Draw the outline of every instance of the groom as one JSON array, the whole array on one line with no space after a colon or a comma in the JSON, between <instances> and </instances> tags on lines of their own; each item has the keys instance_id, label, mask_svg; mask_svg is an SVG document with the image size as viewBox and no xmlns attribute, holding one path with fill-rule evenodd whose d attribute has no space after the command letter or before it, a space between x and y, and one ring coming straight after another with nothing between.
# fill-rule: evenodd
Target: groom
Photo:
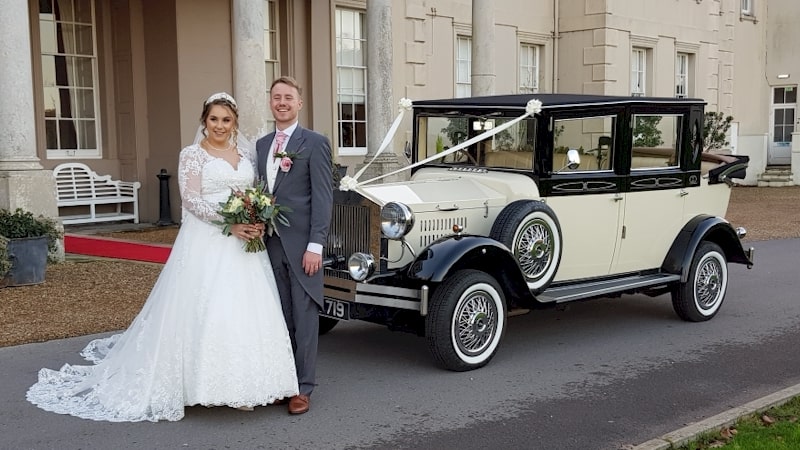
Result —
<instances>
[{"instance_id":1,"label":"groom","mask_svg":"<svg viewBox=\"0 0 800 450\"><path fill-rule=\"evenodd\" d=\"M286 215L290 225L286 226L276 223L276 230L266 241L267 250L273 267L285 319L293 347L300 393L289 400L289 414L303 414L309 410L310 396L314 388L319 326L318 313L323 304L322 250L326 240L332 212L332 180L330 143L327 138L298 124L298 114L303 105L300 86L292 77L284 76L274 80L270 89L270 107L276 122L276 131L258 140L256 145L259 175L265 180L277 203L293 210Z\"/></svg>"}]
</instances>

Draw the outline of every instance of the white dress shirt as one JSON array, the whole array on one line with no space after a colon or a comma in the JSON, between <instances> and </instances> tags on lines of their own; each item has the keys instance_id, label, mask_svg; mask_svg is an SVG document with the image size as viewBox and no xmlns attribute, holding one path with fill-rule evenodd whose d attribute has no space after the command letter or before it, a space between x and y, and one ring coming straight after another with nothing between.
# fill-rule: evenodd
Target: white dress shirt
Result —
<instances>
[{"instance_id":1,"label":"white dress shirt","mask_svg":"<svg viewBox=\"0 0 800 450\"><path fill-rule=\"evenodd\" d=\"M268 187L270 192L273 192L275 182L280 165L280 159L272 157L275 152L276 140L274 138L270 148L270 152L267 161L266 170ZM298 122L295 123L283 130L280 131L287 135L283 143L283 148L279 151L285 152L292 135L296 128L297 128ZM276 130L276 136L278 131Z\"/></svg>"}]
</instances>

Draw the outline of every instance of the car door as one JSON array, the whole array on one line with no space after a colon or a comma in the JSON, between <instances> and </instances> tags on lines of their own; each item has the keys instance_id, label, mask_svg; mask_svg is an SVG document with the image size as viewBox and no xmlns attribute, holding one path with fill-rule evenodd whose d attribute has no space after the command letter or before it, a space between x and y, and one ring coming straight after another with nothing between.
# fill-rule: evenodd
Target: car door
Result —
<instances>
[{"instance_id":1,"label":"car door","mask_svg":"<svg viewBox=\"0 0 800 450\"><path fill-rule=\"evenodd\" d=\"M652 269L660 267L666 254L684 223L683 213L685 198L688 192L684 186L685 174L680 165L680 151L682 144L681 130L685 128L686 119L683 113L633 113L631 118L632 128L630 154L630 177L625 198L620 237L611 272L615 274Z\"/></svg>"},{"instance_id":2,"label":"car door","mask_svg":"<svg viewBox=\"0 0 800 450\"><path fill-rule=\"evenodd\" d=\"M621 225L621 216L624 206L623 188L624 178L614 172L613 148L617 130L618 119L616 110L600 111L595 110L591 112L554 115L553 130L553 150L547 163L550 170L549 177L542 178L541 183L547 193L546 201L554 211L561 227L563 247L561 261L554 281L559 281L604 276L608 274L613 260ZM581 159L579 167L567 168L566 154L569 149L578 150Z\"/></svg>"}]
</instances>

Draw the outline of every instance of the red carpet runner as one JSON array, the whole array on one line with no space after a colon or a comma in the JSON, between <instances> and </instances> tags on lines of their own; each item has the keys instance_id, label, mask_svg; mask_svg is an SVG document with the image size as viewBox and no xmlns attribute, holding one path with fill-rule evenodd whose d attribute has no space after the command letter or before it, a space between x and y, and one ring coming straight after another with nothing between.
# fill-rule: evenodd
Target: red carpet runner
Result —
<instances>
[{"instance_id":1,"label":"red carpet runner","mask_svg":"<svg viewBox=\"0 0 800 450\"><path fill-rule=\"evenodd\" d=\"M128 241L112 238L72 234L65 234L64 239L65 252L73 254L148 262L165 263L171 251L171 245Z\"/></svg>"}]
</instances>

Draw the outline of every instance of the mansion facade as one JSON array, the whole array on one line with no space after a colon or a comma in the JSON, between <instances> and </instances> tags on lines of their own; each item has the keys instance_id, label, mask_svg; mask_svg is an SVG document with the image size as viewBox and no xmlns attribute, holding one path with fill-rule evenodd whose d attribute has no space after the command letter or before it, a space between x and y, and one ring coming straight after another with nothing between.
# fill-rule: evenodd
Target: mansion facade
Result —
<instances>
[{"instance_id":1,"label":"mansion facade","mask_svg":"<svg viewBox=\"0 0 800 450\"><path fill-rule=\"evenodd\" d=\"M0 132L0 208L21 208L57 216L51 169L64 162L79 161L114 179L141 182L140 217L145 223L159 220L159 173L177 174L178 152L194 139L203 102L212 92L231 92L239 103L241 133L254 138L274 128L267 101L270 82L281 75L293 75L304 88L300 123L331 138L335 161L356 170L380 145L403 97L413 100L513 93L569 93L702 98L707 110L733 116L727 151L751 157L746 184L758 184L772 168L787 172L785 183L800 184L800 143L796 137L797 89L800 78L800 29L800 4L795 0L109 0L0 0L0 95L0 116L6 126ZM408 163L402 154L404 140L410 140L410 123L407 119L393 145L394 153L381 157L376 166L385 169ZM176 176L170 181L172 217L180 218Z\"/></svg>"}]
</instances>

